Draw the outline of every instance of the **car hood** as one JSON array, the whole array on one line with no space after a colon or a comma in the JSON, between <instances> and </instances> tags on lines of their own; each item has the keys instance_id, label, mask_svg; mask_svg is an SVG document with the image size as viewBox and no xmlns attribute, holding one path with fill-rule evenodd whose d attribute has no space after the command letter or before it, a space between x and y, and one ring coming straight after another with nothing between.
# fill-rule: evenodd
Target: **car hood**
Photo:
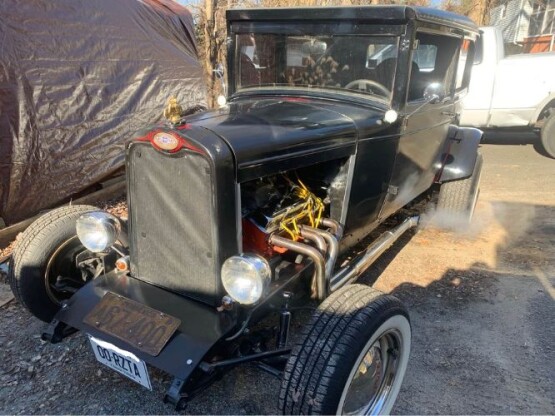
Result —
<instances>
[{"instance_id":1,"label":"car hood","mask_svg":"<svg viewBox=\"0 0 555 416\"><path fill-rule=\"evenodd\" d=\"M239 180L242 181L293 168L297 168L331 159L345 157L355 153L357 140L362 129L367 134L369 129L374 132L382 129L383 110L381 110L295 97L278 97L274 98L244 99L232 102L224 108L191 116L187 119L187 123L209 129L223 139L231 149L235 157Z\"/></svg>"}]
</instances>

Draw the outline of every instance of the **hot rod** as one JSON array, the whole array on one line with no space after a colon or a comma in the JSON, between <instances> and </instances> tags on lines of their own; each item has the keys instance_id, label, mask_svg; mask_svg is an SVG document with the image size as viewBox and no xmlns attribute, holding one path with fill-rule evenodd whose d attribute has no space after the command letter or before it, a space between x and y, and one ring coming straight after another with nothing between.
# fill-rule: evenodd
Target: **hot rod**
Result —
<instances>
[{"instance_id":1,"label":"hot rod","mask_svg":"<svg viewBox=\"0 0 555 416\"><path fill-rule=\"evenodd\" d=\"M398 6L232 10L228 12L227 94L219 109L185 116L174 99L165 111L168 121L136 133L126 148L128 220L123 220L91 206L66 206L47 213L25 231L13 256L9 281L18 300L35 316L49 323L42 338L56 343L78 330L87 334L97 360L150 389L149 366L154 366L174 376L164 399L179 409L225 371L248 361L283 379L277 403L283 413L390 413L408 365L412 333L408 311L397 298L353 282L401 235L418 224L418 215L409 215L374 240L355 257L340 264L337 259L394 214L429 199L445 211L469 221L477 200L482 159L478 152L481 131L457 126L460 101L467 91L478 29L468 18L433 9ZM313 307L315 311L300 333L289 333L296 310Z\"/></svg>"}]
</instances>

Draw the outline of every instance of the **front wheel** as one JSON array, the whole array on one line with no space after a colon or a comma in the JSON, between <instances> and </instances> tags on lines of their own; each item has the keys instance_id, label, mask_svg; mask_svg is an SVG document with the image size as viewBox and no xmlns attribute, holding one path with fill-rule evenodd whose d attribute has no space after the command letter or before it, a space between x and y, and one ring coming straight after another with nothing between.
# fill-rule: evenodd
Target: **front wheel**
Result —
<instances>
[{"instance_id":1,"label":"front wheel","mask_svg":"<svg viewBox=\"0 0 555 416\"><path fill-rule=\"evenodd\" d=\"M279 397L279 407L284 414L389 414L398 394L406 371L411 345L411 329L407 310L397 298L363 285L355 284L345 287L334 293L322 303L303 332L300 342L295 346L286 366Z\"/></svg>"}]
</instances>

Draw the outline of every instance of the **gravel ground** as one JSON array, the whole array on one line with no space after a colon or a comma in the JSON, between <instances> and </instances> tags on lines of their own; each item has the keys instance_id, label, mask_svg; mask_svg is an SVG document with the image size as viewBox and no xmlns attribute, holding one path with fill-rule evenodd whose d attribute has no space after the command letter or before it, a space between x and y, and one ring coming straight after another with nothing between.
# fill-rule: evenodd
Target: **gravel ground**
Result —
<instances>
[{"instance_id":1,"label":"gravel ground","mask_svg":"<svg viewBox=\"0 0 555 416\"><path fill-rule=\"evenodd\" d=\"M427 227L402 239L364 275L363 281L403 298L412 313L413 345L408 372L394 411L401 414L555 414L555 246L555 196L552 179L555 172L555 162L538 154L526 139L515 142L503 137L489 140L482 148L485 161L481 197L472 229L461 233L453 223L448 232L437 227L438 222L445 226L445 219L438 213L427 215ZM14 301L0 307L0 413L19 414L171 414L174 410L160 401L171 379L151 368L153 392L149 392L97 363L85 337L80 333L60 344L52 345L41 341L39 336L45 325L31 317ZM186 413L233 414L277 413L276 396L279 386L278 380L251 367L244 367L231 372L190 403ZM123 205L115 203L113 209L124 210ZM0 288L5 290L7 285L0 278Z\"/></svg>"}]
</instances>

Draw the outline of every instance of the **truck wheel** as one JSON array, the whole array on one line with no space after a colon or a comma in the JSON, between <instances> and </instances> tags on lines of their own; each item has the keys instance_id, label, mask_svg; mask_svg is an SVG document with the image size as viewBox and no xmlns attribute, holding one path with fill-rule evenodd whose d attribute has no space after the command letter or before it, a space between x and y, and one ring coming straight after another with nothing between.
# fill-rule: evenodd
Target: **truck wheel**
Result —
<instances>
[{"instance_id":1,"label":"truck wheel","mask_svg":"<svg viewBox=\"0 0 555 416\"><path fill-rule=\"evenodd\" d=\"M542 126L540 134L542 146L545 151L551 158L555 158L555 112L553 112L547 119Z\"/></svg>"},{"instance_id":2,"label":"truck wheel","mask_svg":"<svg viewBox=\"0 0 555 416\"><path fill-rule=\"evenodd\" d=\"M321 304L304 330L299 343L294 347L285 369L279 397L279 407L284 414L386 414L390 412L397 396L407 367L411 342L411 328L407 310L397 298L363 285L354 284L347 286L332 294Z\"/></svg>"},{"instance_id":3,"label":"truck wheel","mask_svg":"<svg viewBox=\"0 0 555 416\"><path fill-rule=\"evenodd\" d=\"M76 221L83 213L96 210L96 206L76 205L62 207L51 211L42 216L30 225L23 233L14 250L11 260L8 278L12 290L16 299L36 317L46 322L50 322L60 306L62 301L70 297L74 290L83 285L81 270L76 267L75 256L86 249L80 243L76 235ZM64 282L65 287L56 284L59 276L66 278L76 278Z\"/></svg>"},{"instance_id":4,"label":"truck wheel","mask_svg":"<svg viewBox=\"0 0 555 416\"><path fill-rule=\"evenodd\" d=\"M441 185L437 205L438 211L459 217L466 223L470 223L472 219L479 194L480 188L480 183L483 161L482 155L478 153L473 172L470 177L465 179L446 182Z\"/></svg>"}]
</instances>

